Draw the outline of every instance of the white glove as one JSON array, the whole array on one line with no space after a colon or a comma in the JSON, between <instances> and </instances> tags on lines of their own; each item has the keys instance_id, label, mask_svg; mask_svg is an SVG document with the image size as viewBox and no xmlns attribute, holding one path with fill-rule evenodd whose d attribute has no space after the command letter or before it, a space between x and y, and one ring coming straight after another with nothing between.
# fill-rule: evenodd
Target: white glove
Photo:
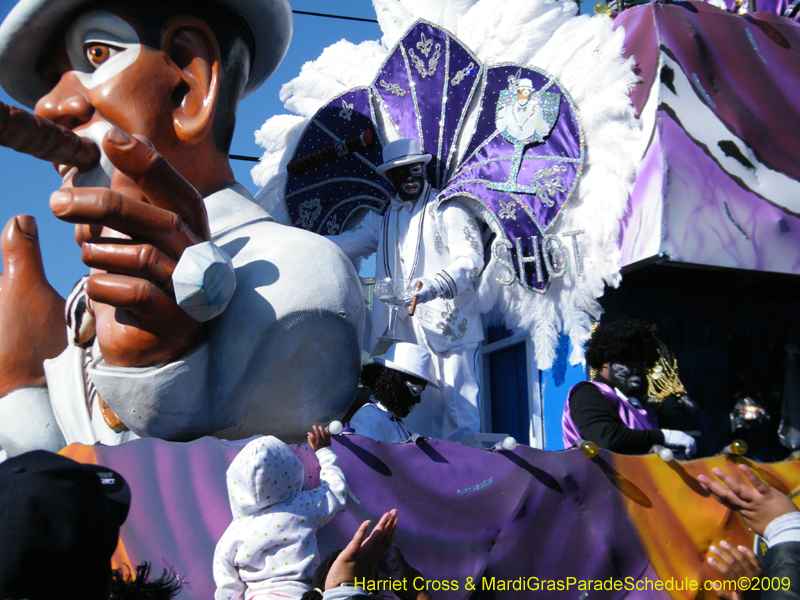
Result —
<instances>
[{"instance_id":1,"label":"white glove","mask_svg":"<svg viewBox=\"0 0 800 600\"><path fill-rule=\"evenodd\" d=\"M661 430L664 435L665 441L664 445L671 448L683 449L684 454L688 457L692 457L696 451L696 442L694 438L687 434L681 431L663 429Z\"/></svg>"},{"instance_id":2,"label":"white glove","mask_svg":"<svg viewBox=\"0 0 800 600\"><path fill-rule=\"evenodd\" d=\"M411 284L412 291L412 295L405 299L405 305L410 306L414 297L418 298L417 303L426 303L440 296L440 291L439 286L435 280L430 280L423 277L414 279ZM418 282L422 284L420 289L416 289Z\"/></svg>"}]
</instances>

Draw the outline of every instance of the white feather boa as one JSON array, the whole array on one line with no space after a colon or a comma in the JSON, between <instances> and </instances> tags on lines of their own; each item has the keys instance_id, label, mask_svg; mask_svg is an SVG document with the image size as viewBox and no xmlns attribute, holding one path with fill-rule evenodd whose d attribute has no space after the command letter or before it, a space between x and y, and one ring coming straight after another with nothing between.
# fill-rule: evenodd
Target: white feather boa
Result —
<instances>
[{"instance_id":1,"label":"white feather boa","mask_svg":"<svg viewBox=\"0 0 800 600\"><path fill-rule=\"evenodd\" d=\"M356 86L369 85L395 43L417 19L424 18L445 28L472 50L483 63L513 62L536 66L557 77L573 98L583 124L586 142L586 160L583 176L569 204L548 233L585 230L580 238L584 275L576 277L573 269L562 279L553 279L545 295L527 291L517 283L507 287L496 282L497 263L490 263L477 285L477 299L481 310L501 319L511 329L525 331L534 340L537 365L542 369L551 367L561 331L569 336L574 350L569 360L575 365L583 360L583 344L588 337L592 321L598 319L602 311L598 300L607 284L617 287L620 280L619 230L640 156L642 131L627 94L636 81L632 59L622 60L623 30L613 30L610 18L599 16L573 16L577 5L566 0L373 0L383 37L380 42L371 41L355 45L343 40L325 49L317 60L305 64L299 76L282 87L281 99L294 114L271 117L256 134L256 140L266 151L252 173L255 183L262 187L256 198L279 221L288 222L283 195L286 178L285 168L309 119L334 96Z\"/></svg>"}]
</instances>

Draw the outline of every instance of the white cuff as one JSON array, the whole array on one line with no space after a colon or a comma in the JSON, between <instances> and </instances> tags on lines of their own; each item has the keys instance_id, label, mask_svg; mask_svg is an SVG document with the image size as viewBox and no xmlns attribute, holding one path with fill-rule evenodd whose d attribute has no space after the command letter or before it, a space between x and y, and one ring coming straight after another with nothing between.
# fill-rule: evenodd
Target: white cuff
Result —
<instances>
[{"instance_id":1,"label":"white cuff","mask_svg":"<svg viewBox=\"0 0 800 600\"><path fill-rule=\"evenodd\" d=\"M780 516L772 520L765 529L764 536L770 548L777 544L787 542L800 542L800 512L794 511Z\"/></svg>"},{"instance_id":2,"label":"white cuff","mask_svg":"<svg viewBox=\"0 0 800 600\"><path fill-rule=\"evenodd\" d=\"M334 450L329 446L325 446L316 451L316 455L320 463L324 460L322 459L331 458L336 459L337 457Z\"/></svg>"},{"instance_id":3,"label":"white cuff","mask_svg":"<svg viewBox=\"0 0 800 600\"><path fill-rule=\"evenodd\" d=\"M343 585L345 586L338 586L324 591L323 596L323 600L344 600L355 596L364 595L368 595L368 592L358 586Z\"/></svg>"},{"instance_id":4,"label":"white cuff","mask_svg":"<svg viewBox=\"0 0 800 600\"><path fill-rule=\"evenodd\" d=\"M185 249L174 270L172 278L176 300L179 306L197 321L205 322L222 314L227 307L236 289L236 276L231 258L212 242L203 242Z\"/></svg>"},{"instance_id":5,"label":"white cuff","mask_svg":"<svg viewBox=\"0 0 800 600\"><path fill-rule=\"evenodd\" d=\"M35 449L42 449L57 452L66 445L53 413L47 388L30 386L16 389L0 398L0 447L11 457Z\"/></svg>"}]
</instances>

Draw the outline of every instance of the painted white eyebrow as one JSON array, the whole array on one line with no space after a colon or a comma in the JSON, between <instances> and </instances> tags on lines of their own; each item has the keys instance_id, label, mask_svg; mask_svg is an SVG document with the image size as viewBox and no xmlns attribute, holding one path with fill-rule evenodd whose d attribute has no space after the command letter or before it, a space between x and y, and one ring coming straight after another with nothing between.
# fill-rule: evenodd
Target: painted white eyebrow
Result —
<instances>
[{"instance_id":1,"label":"painted white eyebrow","mask_svg":"<svg viewBox=\"0 0 800 600\"><path fill-rule=\"evenodd\" d=\"M141 42L136 32L131 25L118 16L108 12L96 10L83 14L74 21L67 32L65 39L68 54L72 67L77 73L83 85L90 89L103 81L116 74L134 62L138 56ZM104 43L124 49L119 53L128 55L116 57L108 62L114 62L112 73L97 73L94 66L89 62L85 54L85 47L87 43Z\"/></svg>"}]
</instances>

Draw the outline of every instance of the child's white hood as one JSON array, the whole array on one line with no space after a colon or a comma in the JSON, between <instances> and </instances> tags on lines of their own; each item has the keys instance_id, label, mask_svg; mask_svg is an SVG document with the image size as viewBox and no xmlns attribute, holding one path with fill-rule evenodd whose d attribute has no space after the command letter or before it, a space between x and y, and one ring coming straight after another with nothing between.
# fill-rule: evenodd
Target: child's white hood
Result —
<instances>
[{"instance_id":1,"label":"child's white hood","mask_svg":"<svg viewBox=\"0 0 800 600\"><path fill-rule=\"evenodd\" d=\"M302 489L304 473L302 464L288 446L273 436L265 436L256 439L247 444L236 457L227 470L227 483L230 504L234 519L257 514L276 504L286 503L297 495Z\"/></svg>"}]
</instances>

